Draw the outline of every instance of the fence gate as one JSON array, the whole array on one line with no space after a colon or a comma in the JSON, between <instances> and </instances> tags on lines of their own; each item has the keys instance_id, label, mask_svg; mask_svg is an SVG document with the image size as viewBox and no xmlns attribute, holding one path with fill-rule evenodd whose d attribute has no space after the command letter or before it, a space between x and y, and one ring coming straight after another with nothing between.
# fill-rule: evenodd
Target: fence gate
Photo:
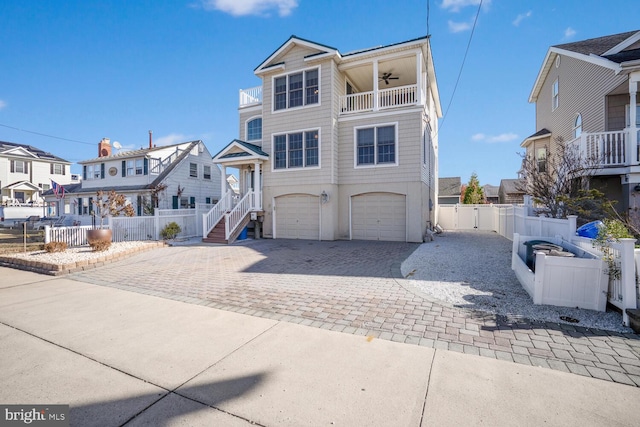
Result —
<instances>
[{"instance_id":1,"label":"fence gate","mask_svg":"<svg viewBox=\"0 0 640 427\"><path fill-rule=\"evenodd\" d=\"M494 231L494 206L490 205L459 205L446 205L440 206L439 219L439 223L444 229L457 230L473 230Z\"/></svg>"}]
</instances>

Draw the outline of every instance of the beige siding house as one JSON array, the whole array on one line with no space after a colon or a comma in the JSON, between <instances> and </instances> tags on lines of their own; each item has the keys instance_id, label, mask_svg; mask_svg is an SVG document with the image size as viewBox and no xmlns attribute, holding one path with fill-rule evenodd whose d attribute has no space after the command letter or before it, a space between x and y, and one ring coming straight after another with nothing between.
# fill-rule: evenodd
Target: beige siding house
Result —
<instances>
[{"instance_id":1,"label":"beige siding house","mask_svg":"<svg viewBox=\"0 0 640 427\"><path fill-rule=\"evenodd\" d=\"M618 200L617 208L623 212L636 212L640 206L637 197L640 193L640 166L638 129L640 125L640 110L637 100L638 84L640 80L640 30L549 47L528 101L536 104L536 132L521 143L529 155L536 156L540 167L544 167L547 152L555 150L559 143L578 148L584 157L597 158L600 166L590 184L602 190L611 199Z\"/></svg>"},{"instance_id":2,"label":"beige siding house","mask_svg":"<svg viewBox=\"0 0 640 427\"><path fill-rule=\"evenodd\" d=\"M255 74L263 81L261 86L240 91L239 136L213 158L227 174L229 168L238 168L241 196L251 198L251 204L241 215L251 215L263 237L323 240L358 239L421 242L428 226L434 224L437 198L437 119L442 115L428 37L344 54L334 48L292 36L255 69ZM212 218L209 226L213 227L221 218Z\"/></svg>"}]
</instances>

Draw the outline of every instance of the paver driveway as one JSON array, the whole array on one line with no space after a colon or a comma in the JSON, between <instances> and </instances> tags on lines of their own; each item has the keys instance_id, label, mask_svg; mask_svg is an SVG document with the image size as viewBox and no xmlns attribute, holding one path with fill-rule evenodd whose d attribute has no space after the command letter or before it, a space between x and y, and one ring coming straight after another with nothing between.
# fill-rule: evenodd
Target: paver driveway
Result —
<instances>
[{"instance_id":1,"label":"paver driveway","mask_svg":"<svg viewBox=\"0 0 640 427\"><path fill-rule=\"evenodd\" d=\"M101 268L71 275L72 279L145 293L247 314L344 332L451 350L550 368L640 387L640 341L637 335L625 335L567 325L507 320L498 316L452 307L423 295L400 275L400 265L418 245L409 243L345 241L328 242L281 240L257 240L229 246L202 245L169 247L143 253ZM503 239L493 233L492 238Z\"/></svg>"}]
</instances>

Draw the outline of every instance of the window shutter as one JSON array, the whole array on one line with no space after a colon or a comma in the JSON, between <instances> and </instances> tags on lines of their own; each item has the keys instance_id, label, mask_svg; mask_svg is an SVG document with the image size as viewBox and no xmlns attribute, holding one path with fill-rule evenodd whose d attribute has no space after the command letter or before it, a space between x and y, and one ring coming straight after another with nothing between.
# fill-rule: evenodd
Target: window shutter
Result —
<instances>
[{"instance_id":1,"label":"window shutter","mask_svg":"<svg viewBox=\"0 0 640 427\"><path fill-rule=\"evenodd\" d=\"M191 208L195 208L195 197L190 197L190 206Z\"/></svg>"},{"instance_id":2,"label":"window shutter","mask_svg":"<svg viewBox=\"0 0 640 427\"><path fill-rule=\"evenodd\" d=\"M93 199L94 198L90 197L88 199L88 211L90 215L93 213Z\"/></svg>"},{"instance_id":3,"label":"window shutter","mask_svg":"<svg viewBox=\"0 0 640 427\"><path fill-rule=\"evenodd\" d=\"M124 177L126 177L126 161L123 160L121 164L122 166L122 172L121 176Z\"/></svg>"},{"instance_id":4,"label":"window shutter","mask_svg":"<svg viewBox=\"0 0 640 427\"><path fill-rule=\"evenodd\" d=\"M78 198L78 215L82 215L83 214L82 210L83 206L83 200L82 198Z\"/></svg>"},{"instance_id":5,"label":"window shutter","mask_svg":"<svg viewBox=\"0 0 640 427\"><path fill-rule=\"evenodd\" d=\"M103 163L101 163L101 179L104 179L105 177L105 164Z\"/></svg>"},{"instance_id":6,"label":"window shutter","mask_svg":"<svg viewBox=\"0 0 640 427\"><path fill-rule=\"evenodd\" d=\"M83 180L86 180L87 178L87 166L85 165L83 165Z\"/></svg>"},{"instance_id":7,"label":"window shutter","mask_svg":"<svg viewBox=\"0 0 640 427\"><path fill-rule=\"evenodd\" d=\"M148 170L149 162L148 158L144 158L143 165L144 169L143 173L145 174L143 175L148 175Z\"/></svg>"},{"instance_id":8,"label":"window shutter","mask_svg":"<svg viewBox=\"0 0 640 427\"><path fill-rule=\"evenodd\" d=\"M54 172L54 166L52 162L50 165L50 174L53 174Z\"/></svg>"},{"instance_id":9,"label":"window shutter","mask_svg":"<svg viewBox=\"0 0 640 427\"><path fill-rule=\"evenodd\" d=\"M172 196L173 198L172 202L173 204L173 209L178 209L179 207L179 203L178 196Z\"/></svg>"},{"instance_id":10,"label":"window shutter","mask_svg":"<svg viewBox=\"0 0 640 427\"><path fill-rule=\"evenodd\" d=\"M63 176L66 175L66 167L63 163L62 168L62 174Z\"/></svg>"},{"instance_id":11,"label":"window shutter","mask_svg":"<svg viewBox=\"0 0 640 427\"><path fill-rule=\"evenodd\" d=\"M29 173L29 164L28 162L24 162L24 172L25 174Z\"/></svg>"},{"instance_id":12,"label":"window shutter","mask_svg":"<svg viewBox=\"0 0 640 427\"><path fill-rule=\"evenodd\" d=\"M10 170L12 173L15 172L15 162L16 161L12 160L10 162Z\"/></svg>"}]
</instances>

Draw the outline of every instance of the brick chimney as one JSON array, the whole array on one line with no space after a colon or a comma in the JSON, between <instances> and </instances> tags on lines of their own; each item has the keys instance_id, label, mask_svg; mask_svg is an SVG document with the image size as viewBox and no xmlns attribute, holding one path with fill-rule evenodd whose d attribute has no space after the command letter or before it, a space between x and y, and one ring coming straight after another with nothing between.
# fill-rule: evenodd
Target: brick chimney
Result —
<instances>
[{"instance_id":1,"label":"brick chimney","mask_svg":"<svg viewBox=\"0 0 640 427\"><path fill-rule=\"evenodd\" d=\"M98 157L102 157L111 156L112 152L112 149L109 138L103 138L100 142L98 148L99 153Z\"/></svg>"},{"instance_id":2,"label":"brick chimney","mask_svg":"<svg viewBox=\"0 0 640 427\"><path fill-rule=\"evenodd\" d=\"M153 148L152 137L152 130L149 130L149 149Z\"/></svg>"}]
</instances>

